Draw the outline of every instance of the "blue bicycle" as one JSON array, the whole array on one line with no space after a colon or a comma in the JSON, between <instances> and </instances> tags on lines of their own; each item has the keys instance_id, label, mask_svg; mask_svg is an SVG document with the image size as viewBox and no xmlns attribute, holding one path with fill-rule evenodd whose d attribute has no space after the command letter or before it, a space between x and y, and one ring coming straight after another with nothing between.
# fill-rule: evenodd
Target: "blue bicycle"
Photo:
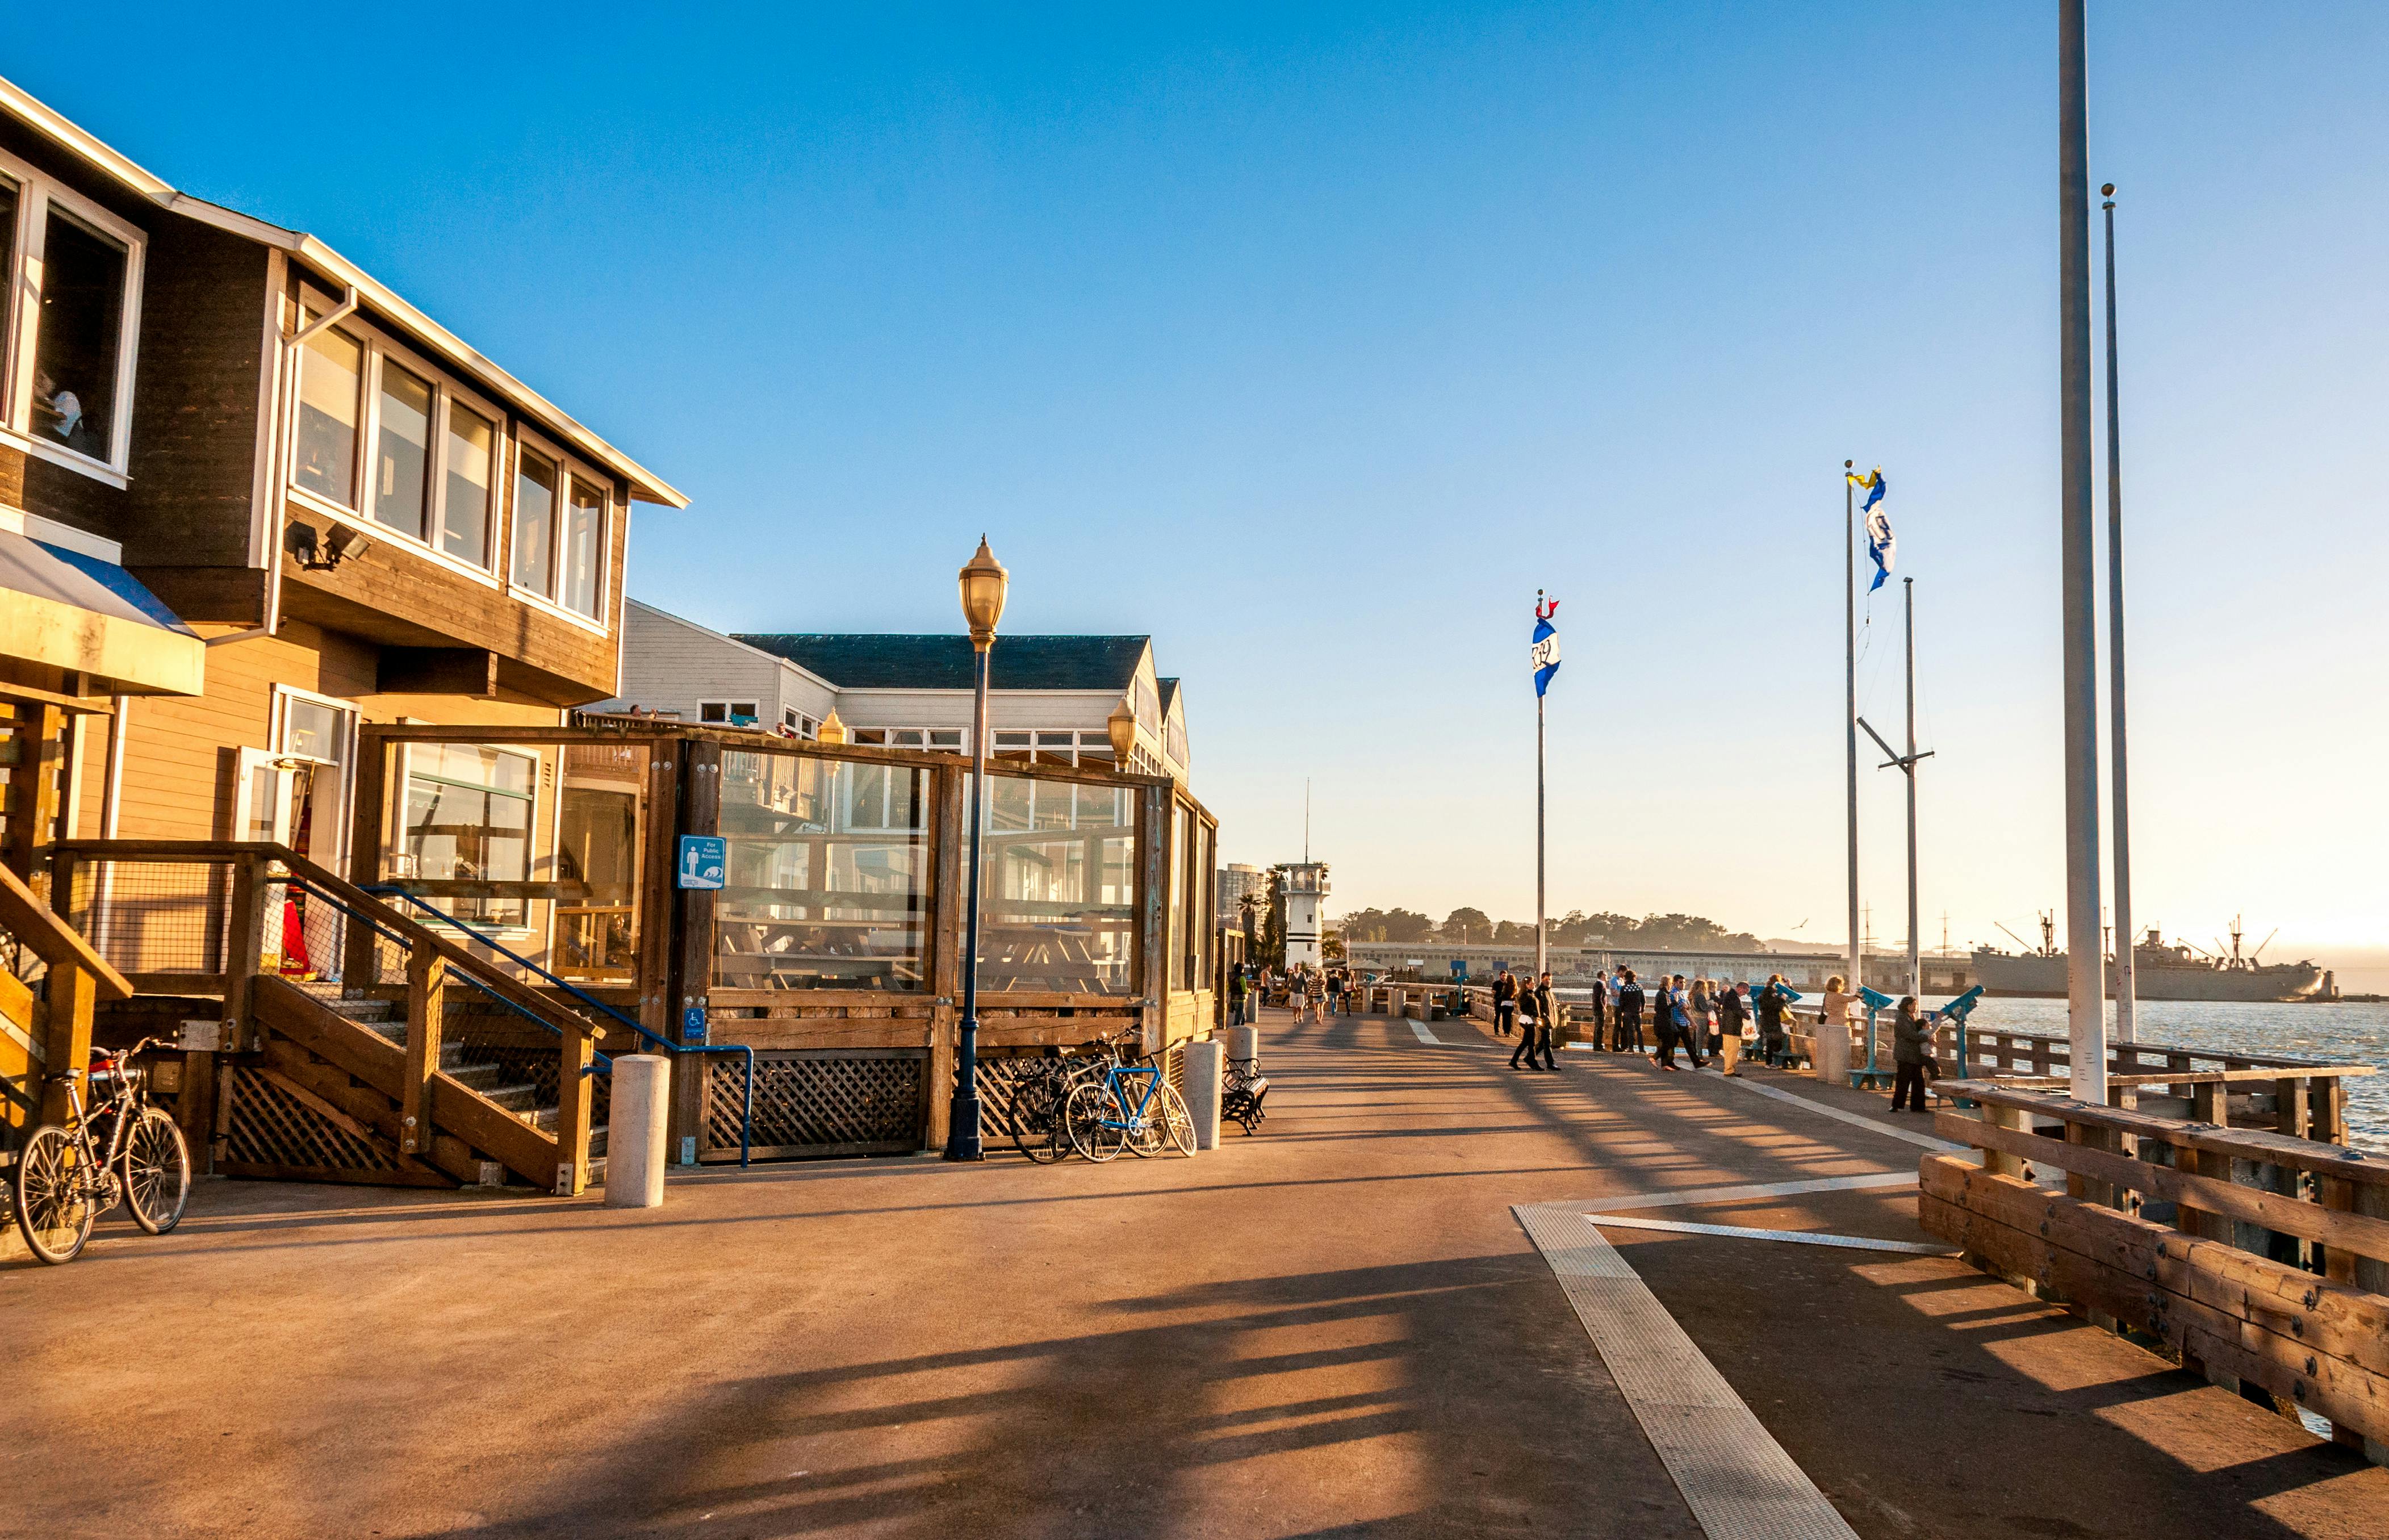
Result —
<instances>
[{"instance_id":1,"label":"blue bicycle","mask_svg":"<svg viewBox=\"0 0 2389 1540\"><path fill-rule=\"evenodd\" d=\"M1099 1078L1092 1076L1074 1084L1064 1105L1063 1121L1074 1148L1086 1159L1099 1163L1113 1159L1125 1148L1141 1157L1158 1154L1170 1146L1185 1156L1194 1152L1192 1117L1180 1092L1162 1076L1159 1064L1150 1059L1126 1063L1115 1060Z\"/></svg>"}]
</instances>

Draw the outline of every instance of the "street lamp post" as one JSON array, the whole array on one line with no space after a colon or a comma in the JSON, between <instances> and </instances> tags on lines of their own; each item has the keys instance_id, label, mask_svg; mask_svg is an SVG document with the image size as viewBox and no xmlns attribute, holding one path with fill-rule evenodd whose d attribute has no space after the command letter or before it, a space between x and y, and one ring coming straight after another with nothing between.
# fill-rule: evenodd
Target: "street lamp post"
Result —
<instances>
[{"instance_id":1,"label":"street lamp post","mask_svg":"<svg viewBox=\"0 0 2389 1540\"><path fill-rule=\"evenodd\" d=\"M980 1107L976 1087L983 803L987 762L990 655L1005 599L1009 573L992 555L984 535L976 554L959 572L961 603L976 656L972 776L969 804L969 842L963 1004L944 1159L952 1161L983 1160Z\"/></svg>"}]
</instances>

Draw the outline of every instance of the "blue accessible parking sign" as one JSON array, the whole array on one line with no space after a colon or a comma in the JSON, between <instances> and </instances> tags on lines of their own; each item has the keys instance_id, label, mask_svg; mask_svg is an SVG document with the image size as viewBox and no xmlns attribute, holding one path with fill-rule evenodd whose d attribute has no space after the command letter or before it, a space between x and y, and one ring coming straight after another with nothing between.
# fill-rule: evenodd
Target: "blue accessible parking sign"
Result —
<instances>
[{"instance_id":1,"label":"blue accessible parking sign","mask_svg":"<svg viewBox=\"0 0 2389 1540\"><path fill-rule=\"evenodd\" d=\"M721 836L683 835L679 841L678 886L683 889L719 890L724 886L726 861L726 841Z\"/></svg>"}]
</instances>

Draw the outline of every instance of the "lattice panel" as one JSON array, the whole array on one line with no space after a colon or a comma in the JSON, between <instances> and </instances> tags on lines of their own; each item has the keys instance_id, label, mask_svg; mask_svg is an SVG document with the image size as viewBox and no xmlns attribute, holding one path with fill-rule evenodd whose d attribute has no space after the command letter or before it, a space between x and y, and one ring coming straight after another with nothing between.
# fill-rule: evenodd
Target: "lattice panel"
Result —
<instances>
[{"instance_id":1,"label":"lattice panel","mask_svg":"<svg viewBox=\"0 0 2389 1540\"><path fill-rule=\"evenodd\" d=\"M552 1042L540 1046L477 1041L469 1031L461 1037L452 1035L444 1040L456 1046L459 1059L467 1064L494 1064L500 1066L500 1083L505 1085L531 1084L535 1088L534 1106L544 1111L558 1106L559 1049ZM607 1126L610 1113L611 1076L602 1071L589 1076L592 1103L591 1126Z\"/></svg>"},{"instance_id":2,"label":"lattice panel","mask_svg":"<svg viewBox=\"0 0 2389 1540\"><path fill-rule=\"evenodd\" d=\"M226 1061L231 1098L227 1158L237 1163L335 1171L397 1170L396 1159L374 1143L330 1121L272 1077L252 1067Z\"/></svg>"},{"instance_id":3,"label":"lattice panel","mask_svg":"<svg viewBox=\"0 0 2389 1540\"><path fill-rule=\"evenodd\" d=\"M926 1057L916 1055L757 1056L752 1141L756 1150L794 1154L809 1152L893 1152L919 1149L922 1136L922 1093ZM709 1055L705 1120L708 1153L736 1153L745 1080L744 1059Z\"/></svg>"},{"instance_id":4,"label":"lattice panel","mask_svg":"<svg viewBox=\"0 0 2389 1540\"><path fill-rule=\"evenodd\" d=\"M1014 1130L1013 1111L1015 1090L1020 1080L1041 1063L1048 1063L1040 1055L979 1056L975 1082L981 1105L982 1143L1010 1138Z\"/></svg>"}]
</instances>

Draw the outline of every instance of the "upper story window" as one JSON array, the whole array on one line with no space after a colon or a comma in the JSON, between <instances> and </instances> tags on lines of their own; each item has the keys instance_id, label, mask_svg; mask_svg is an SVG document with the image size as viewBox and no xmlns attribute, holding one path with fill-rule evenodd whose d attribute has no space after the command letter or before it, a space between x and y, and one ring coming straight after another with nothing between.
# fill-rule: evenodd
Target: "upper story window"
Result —
<instances>
[{"instance_id":1,"label":"upper story window","mask_svg":"<svg viewBox=\"0 0 2389 1540\"><path fill-rule=\"evenodd\" d=\"M12 388L0 408L0 424L44 457L120 482L129 457L131 403L145 241L141 232L8 156L0 155L0 347Z\"/></svg>"},{"instance_id":2,"label":"upper story window","mask_svg":"<svg viewBox=\"0 0 2389 1540\"><path fill-rule=\"evenodd\" d=\"M290 486L326 511L373 524L485 574L495 568L496 487L503 443L498 414L360 320L353 317L313 333L299 350L296 407L288 471ZM295 312L298 328L313 325L329 307L329 301L311 292Z\"/></svg>"},{"instance_id":3,"label":"upper story window","mask_svg":"<svg viewBox=\"0 0 2389 1540\"><path fill-rule=\"evenodd\" d=\"M699 702L699 721L706 723L731 725L754 725L758 719L758 704L753 701L708 700Z\"/></svg>"},{"instance_id":4,"label":"upper story window","mask_svg":"<svg viewBox=\"0 0 2389 1540\"><path fill-rule=\"evenodd\" d=\"M517 456L511 579L516 587L585 617L601 620L607 612L605 574L613 492L610 481L588 472L573 463L533 447L526 439Z\"/></svg>"}]
</instances>

